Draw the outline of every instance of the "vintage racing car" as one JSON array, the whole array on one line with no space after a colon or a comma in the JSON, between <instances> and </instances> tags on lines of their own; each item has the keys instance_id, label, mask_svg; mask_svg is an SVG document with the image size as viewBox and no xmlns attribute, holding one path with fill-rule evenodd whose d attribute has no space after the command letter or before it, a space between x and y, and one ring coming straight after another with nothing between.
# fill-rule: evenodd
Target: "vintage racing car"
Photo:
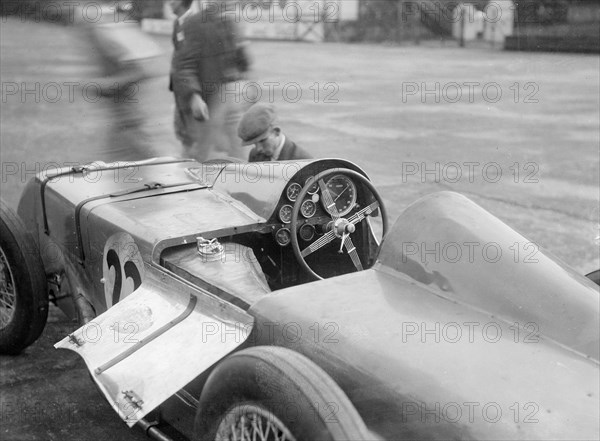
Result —
<instances>
[{"instance_id":1,"label":"vintage racing car","mask_svg":"<svg viewBox=\"0 0 600 441\"><path fill-rule=\"evenodd\" d=\"M599 439L599 286L542 250L464 196L449 192L430 194L407 207L392 226L388 225L384 203L364 171L350 161L333 159L264 163L205 163L166 157L134 164L93 164L39 175L26 186L16 214L2 204L0 347L3 353L17 353L37 339L45 324L49 300L82 326L55 345L83 356L92 378L119 416L130 426L138 425L152 438L166 440L173 433L200 440Z\"/></svg>"}]
</instances>

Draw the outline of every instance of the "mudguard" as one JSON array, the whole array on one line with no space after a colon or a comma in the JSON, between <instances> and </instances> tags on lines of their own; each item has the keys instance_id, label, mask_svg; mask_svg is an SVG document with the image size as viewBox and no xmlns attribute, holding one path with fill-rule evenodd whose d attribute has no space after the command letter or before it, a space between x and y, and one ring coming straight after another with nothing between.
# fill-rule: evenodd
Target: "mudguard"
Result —
<instances>
[{"instance_id":1,"label":"mudguard","mask_svg":"<svg viewBox=\"0 0 600 441\"><path fill-rule=\"evenodd\" d=\"M146 279L138 289L111 308L56 344L56 348L68 349L77 353L84 359L92 377L115 411L131 427L148 413L246 340L253 326L253 318L242 310L192 286L165 274L157 267L146 267Z\"/></svg>"}]
</instances>

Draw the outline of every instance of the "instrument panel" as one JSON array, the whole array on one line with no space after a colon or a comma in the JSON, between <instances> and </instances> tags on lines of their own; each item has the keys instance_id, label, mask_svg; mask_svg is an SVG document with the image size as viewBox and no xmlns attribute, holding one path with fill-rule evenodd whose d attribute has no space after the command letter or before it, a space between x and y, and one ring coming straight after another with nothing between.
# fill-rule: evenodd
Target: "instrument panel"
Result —
<instances>
[{"instance_id":1,"label":"instrument panel","mask_svg":"<svg viewBox=\"0 0 600 441\"><path fill-rule=\"evenodd\" d=\"M311 242L319 232L319 227L331 220L332 216L343 217L347 215L356 208L358 190L354 181L349 177L340 173L327 178L325 182L325 187L331 197L333 205L328 208L318 183L312 184L302 202L299 213L301 224L297 234L300 239L305 242ZM301 179L295 178L288 183L277 210L275 221L283 223L274 231L274 238L278 245L285 247L291 243L291 232L289 226L292 220L293 206L296 202L304 185L308 183L312 176Z\"/></svg>"}]
</instances>

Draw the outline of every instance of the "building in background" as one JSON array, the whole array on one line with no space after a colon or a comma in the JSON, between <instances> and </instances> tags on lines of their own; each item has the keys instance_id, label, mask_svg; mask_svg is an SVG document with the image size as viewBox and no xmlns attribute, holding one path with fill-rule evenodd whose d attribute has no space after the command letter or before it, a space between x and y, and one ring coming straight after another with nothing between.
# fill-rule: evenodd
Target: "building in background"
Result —
<instances>
[{"instance_id":1,"label":"building in background","mask_svg":"<svg viewBox=\"0 0 600 441\"><path fill-rule=\"evenodd\" d=\"M505 9L506 0L468 0L464 2L456 0L229 0L230 13L236 15L245 35L249 38L315 41L416 43L426 40L453 41L491 41L494 46L514 50L570 51L600 53L600 2L596 0L514 0L513 6ZM172 27L168 21L170 12L165 6L165 0L121 0L107 3L124 10L120 16L143 22L145 30L170 34ZM51 0L22 0L18 2L0 2L0 15L33 15L47 21L59 21L69 17L65 14L56 15L58 2ZM211 0L194 0L199 4L212 4ZM499 8L503 10L501 18L497 16ZM461 11L469 11L463 17Z\"/></svg>"},{"instance_id":2,"label":"building in background","mask_svg":"<svg viewBox=\"0 0 600 441\"><path fill-rule=\"evenodd\" d=\"M582 52L587 53L600 53L600 2L596 0L530 0L516 2L516 10L515 29L513 35L507 38L505 48L509 50Z\"/></svg>"}]
</instances>

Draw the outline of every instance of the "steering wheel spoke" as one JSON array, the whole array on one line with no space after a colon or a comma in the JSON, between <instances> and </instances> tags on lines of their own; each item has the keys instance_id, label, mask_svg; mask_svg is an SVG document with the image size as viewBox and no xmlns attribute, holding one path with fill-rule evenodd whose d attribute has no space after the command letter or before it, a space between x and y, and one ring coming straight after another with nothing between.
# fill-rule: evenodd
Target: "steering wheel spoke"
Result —
<instances>
[{"instance_id":1,"label":"steering wheel spoke","mask_svg":"<svg viewBox=\"0 0 600 441\"><path fill-rule=\"evenodd\" d=\"M375 201L366 207L360 210L353 215L348 218L348 221L355 225L364 220L368 216L369 216L376 210L380 207L379 201Z\"/></svg>"},{"instance_id":2,"label":"steering wheel spoke","mask_svg":"<svg viewBox=\"0 0 600 441\"><path fill-rule=\"evenodd\" d=\"M358 253L349 235L344 236L344 245L355 267L358 271L362 271L363 269Z\"/></svg>"},{"instance_id":3,"label":"steering wheel spoke","mask_svg":"<svg viewBox=\"0 0 600 441\"><path fill-rule=\"evenodd\" d=\"M330 231L312 243L307 247L301 251L301 256L306 257L331 242L335 237L335 231Z\"/></svg>"},{"instance_id":4,"label":"steering wheel spoke","mask_svg":"<svg viewBox=\"0 0 600 441\"><path fill-rule=\"evenodd\" d=\"M321 191L322 196L325 202L326 209L328 213L332 217L334 221L340 218L339 217L335 203L323 179L319 179L318 183Z\"/></svg>"}]
</instances>

